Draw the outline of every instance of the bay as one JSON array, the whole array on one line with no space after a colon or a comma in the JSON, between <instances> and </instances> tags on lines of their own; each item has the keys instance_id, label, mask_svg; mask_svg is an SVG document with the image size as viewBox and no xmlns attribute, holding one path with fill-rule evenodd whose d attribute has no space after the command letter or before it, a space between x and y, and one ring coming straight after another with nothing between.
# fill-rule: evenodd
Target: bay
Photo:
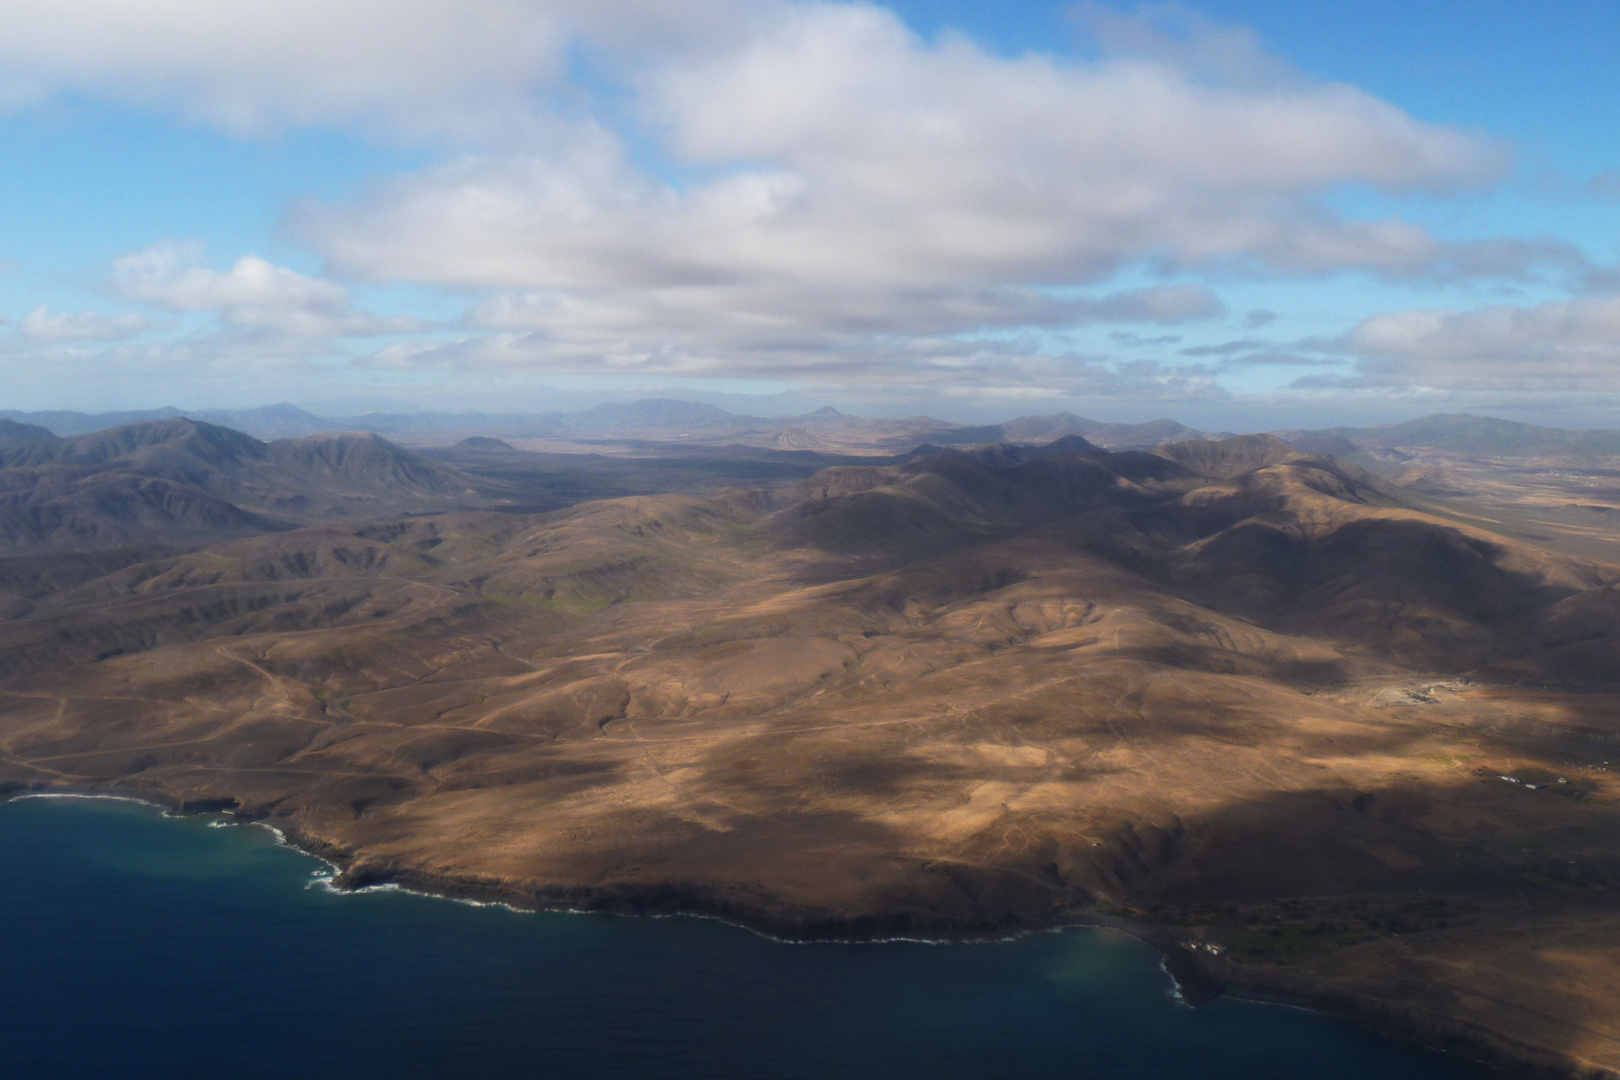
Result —
<instances>
[{"instance_id":1,"label":"bay","mask_svg":"<svg viewBox=\"0 0 1620 1080\"><path fill-rule=\"evenodd\" d=\"M1453 1058L1373 1039L1341 1021L1302 1010L1223 999L1195 1011L1177 1002L1152 950L1124 935L1084 928L982 944L786 944L709 920L513 912L387 890L344 895L319 887L322 865L255 827L215 828L209 817L170 818L142 804L108 800L23 798L0 807L0 1077L345 1078L481 1077L862 1080L866 1078L1132 1080L1478 1080L1484 1072Z\"/></svg>"}]
</instances>

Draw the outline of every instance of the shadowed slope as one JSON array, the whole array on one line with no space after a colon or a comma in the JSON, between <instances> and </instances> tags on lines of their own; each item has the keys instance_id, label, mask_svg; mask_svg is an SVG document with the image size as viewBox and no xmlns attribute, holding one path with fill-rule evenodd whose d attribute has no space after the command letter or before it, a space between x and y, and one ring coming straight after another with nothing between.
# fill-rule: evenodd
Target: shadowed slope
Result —
<instances>
[{"instance_id":1,"label":"shadowed slope","mask_svg":"<svg viewBox=\"0 0 1620 1080\"><path fill-rule=\"evenodd\" d=\"M54 433L43 427L0 418L0 447L10 447L22 443L55 438Z\"/></svg>"},{"instance_id":2,"label":"shadowed slope","mask_svg":"<svg viewBox=\"0 0 1620 1080\"><path fill-rule=\"evenodd\" d=\"M457 502L477 501L467 476L409 453L371 434L322 436L266 444L236 431L181 417L128 425L70 439L34 439L0 447L0 551L14 553L51 548L82 549L156 543L187 545L264 532L324 518L444 508Z\"/></svg>"},{"instance_id":3,"label":"shadowed slope","mask_svg":"<svg viewBox=\"0 0 1620 1080\"><path fill-rule=\"evenodd\" d=\"M829 468L795 489L605 500L546 515L463 513L287 530L130 565L36 597L0 625L0 773L13 787L110 787L264 816L347 867L346 882L395 880L530 903L709 911L800 934L972 931L1126 914L1167 943L1196 940L1215 975L1320 995L1341 988L1426 1032L1450 1031L1523 1058L1620 1066L1613 990L1580 982L1590 955L1620 959L1604 930L1620 921L1620 788L1601 763L1619 758L1616 568L1552 554L1422 513L1367 475L1260 438L1110 455L1080 440L936 453L891 466ZM1572 996L1587 1016L1580 1034L1533 1017L1567 1008ZM1588 951L1535 950L1536 932ZM1466 942L1494 931L1501 949L1472 952Z\"/></svg>"}]
</instances>

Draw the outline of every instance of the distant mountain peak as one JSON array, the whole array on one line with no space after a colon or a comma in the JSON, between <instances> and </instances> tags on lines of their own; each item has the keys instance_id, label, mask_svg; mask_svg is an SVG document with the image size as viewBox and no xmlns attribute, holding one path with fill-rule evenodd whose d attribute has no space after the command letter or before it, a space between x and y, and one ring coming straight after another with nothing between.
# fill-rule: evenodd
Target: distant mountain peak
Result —
<instances>
[{"instance_id":1,"label":"distant mountain peak","mask_svg":"<svg viewBox=\"0 0 1620 1080\"><path fill-rule=\"evenodd\" d=\"M741 417L709 404L671 399L653 398L627 403L604 403L578 416L581 427L617 431L658 430L672 428L730 428L753 422L751 418Z\"/></svg>"},{"instance_id":2,"label":"distant mountain peak","mask_svg":"<svg viewBox=\"0 0 1620 1080\"><path fill-rule=\"evenodd\" d=\"M484 436L472 436L463 439L454 445L456 449L492 452L515 452L515 448L509 443L501 439Z\"/></svg>"}]
</instances>

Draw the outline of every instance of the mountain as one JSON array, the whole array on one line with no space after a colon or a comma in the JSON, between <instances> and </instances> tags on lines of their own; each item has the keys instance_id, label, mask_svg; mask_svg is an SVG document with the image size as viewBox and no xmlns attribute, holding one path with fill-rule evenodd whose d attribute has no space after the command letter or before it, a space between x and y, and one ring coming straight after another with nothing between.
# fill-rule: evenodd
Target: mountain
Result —
<instances>
[{"instance_id":1,"label":"mountain","mask_svg":"<svg viewBox=\"0 0 1620 1080\"><path fill-rule=\"evenodd\" d=\"M1153 447L1179 441L1207 438L1204 433L1166 418L1140 423L1118 423L1090 422L1077 432L1101 446L1120 449Z\"/></svg>"},{"instance_id":2,"label":"mountain","mask_svg":"<svg viewBox=\"0 0 1620 1080\"><path fill-rule=\"evenodd\" d=\"M565 434L567 429L553 414L497 414L474 412L453 414L428 412L390 413L377 412L329 419L327 430L369 431L380 435L427 440L473 437L546 438Z\"/></svg>"},{"instance_id":3,"label":"mountain","mask_svg":"<svg viewBox=\"0 0 1620 1080\"><path fill-rule=\"evenodd\" d=\"M332 423L289 404L280 404L260 408L241 410L204 410L184 411L171 407L149 410L89 414L69 411L21 412L13 410L0 412L0 417L44 426L52 433L70 437L143 422L184 417L235 429L262 439L284 438L334 430Z\"/></svg>"},{"instance_id":4,"label":"mountain","mask_svg":"<svg viewBox=\"0 0 1620 1080\"><path fill-rule=\"evenodd\" d=\"M472 436L459 441L452 449L475 452L507 454L516 452L514 447L503 440L481 436Z\"/></svg>"},{"instance_id":5,"label":"mountain","mask_svg":"<svg viewBox=\"0 0 1620 1080\"><path fill-rule=\"evenodd\" d=\"M246 410L206 410L187 413L189 418L232 428L260 439L270 440L305 436L334 430L333 423L290 404L281 404Z\"/></svg>"},{"instance_id":6,"label":"mountain","mask_svg":"<svg viewBox=\"0 0 1620 1080\"><path fill-rule=\"evenodd\" d=\"M32 441L0 452L0 466L11 468L52 464L95 468L118 462L136 470L174 478L191 479L199 475L198 470L214 470L260 456L263 444L242 432L182 418L138 422L77 437Z\"/></svg>"},{"instance_id":7,"label":"mountain","mask_svg":"<svg viewBox=\"0 0 1620 1080\"><path fill-rule=\"evenodd\" d=\"M810 414L776 418L766 422L767 430L755 437L738 440L747 444L784 449L811 449L819 452L879 456L903 453L939 434L958 426L926 416L895 418L872 418L849 415L827 406Z\"/></svg>"},{"instance_id":8,"label":"mountain","mask_svg":"<svg viewBox=\"0 0 1620 1080\"><path fill-rule=\"evenodd\" d=\"M1202 433L1167 418L1140 423L1113 423L1091 420L1068 413L1042 417L1022 417L1001 425L1004 439L1017 442L1044 442L1067 435L1079 435L1100 446L1115 449L1144 448L1202 437Z\"/></svg>"},{"instance_id":9,"label":"mountain","mask_svg":"<svg viewBox=\"0 0 1620 1080\"><path fill-rule=\"evenodd\" d=\"M183 417L135 423L73 438L39 438L0 446L0 554L168 543L193 546L211 540L293 527L313 520L444 507L478 501L468 477L366 433L312 437L266 443L238 431Z\"/></svg>"},{"instance_id":10,"label":"mountain","mask_svg":"<svg viewBox=\"0 0 1620 1080\"><path fill-rule=\"evenodd\" d=\"M1154 452L1184 467L1200 477L1211 481L1236 478L1266 467L1283 464L1300 456L1294 448L1279 438L1264 434L1236 436L1220 440L1203 440L1162 445Z\"/></svg>"},{"instance_id":11,"label":"mountain","mask_svg":"<svg viewBox=\"0 0 1620 1080\"><path fill-rule=\"evenodd\" d=\"M360 432L305 437L301 439L274 441L264 448L264 459L300 484L337 491L360 499L367 496L422 497L464 496L470 494L467 478L453 470L405 450L370 432Z\"/></svg>"},{"instance_id":12,"label":"mountain","mask_svg":"<svg viewBox=\"0 0 1620 1080\"><path fill-rule=\"evenodd\" d=\"M168 419L183 415L180 410L170 407L157 409L90 414L71 411L22 412L14 410L0 410L0 418L44 427L60 436L73 436L144 421Z\"/></svg>"},{"instance_id":13,"label":"mountain","mask_svg":"<svg viewBox=\"0 0 1620 1080\"><path fill-rule=\"evenodd\" d=\"M988 442L1046 443L1070 435L1081 436L1096 445L1112 449L1145 449L1176 441L1205 438L1203 433L1166 418L1140 423L1116 423L1097 421L1065 412L1044 416L1025 416L999 424L975 426L942 425L933 440L949 446Z\"/></svg>"},{"instance_id":14,"label":"mountain","mask_svg":"<svg viewBox=\"0 0 1620 1080\"><path fill-rule=\"evenodd\" d=\"M1500 419L1462 414L1435 414L1418 420L1365 430L1350 439L1366 448L1384 448L1402 446L1428 446L1446 450L1509 455L1569 448L1588 442L1620 450L1620 432L1578 432L1534 426Z\"/></svg>"},{"instance_id":15,"label":"mountain","mask_svg":"<svg viewBox=\"0 0 1620 1080\"><path fill-rule=\"evenodd\" d=\"M12 420L0 419L0 447L9 446L38 440L55 438L54 432L41 426L17 422Z\"/></svg>"},{"instance_id":16,"label":"mountain","mask_svg":"<svg viewBox=\"0 0 1620 1080\"><path fill-rule=\"evenodd\" d=\"M681 430L702 432L738 430L761 425L764 421L749 417L738 416L707 404L667 399L645 399L627 404L602 404L582 413L566 414L558 419L572 430L591 433L626 432L639 433Z\"/></svg>"},{"instance_id":17,"label":"mountain","mask_svg":"<svg viewBox=\"0 0 1620 1080\"><path fill-rule=\"evenodd\" d=\"M1344 434L1348 429L1339 429L1332 431L1308 431L1298 430L1272 433L1301 453L1342 457L1359 453L1363 448Z\"/></svg>"},{"instance_id":18,"label":"mountain","mask_svg":"<svg viewBox=\"0 0 1620 1080\"><path fill-rule=\"evenodd\" d=\"M245 410L207 410L185 413L169 408L139 414L9 413L5 415L42 424L69 435L83 434L142 420L187 416L270 440L338 431L365 431L432 444L448 438L486 438L672 442L880 456L904 453L920 444L961 445L1001 442L1045 443L1073 434L1113 449L1145 448L1204 435L1169 419L1130 424L1099 422L1067 413L1022 417L997 425L961 425L925 416L878 418L853 416L827 406L808 414L771 418L734 414L708 404L669 399L644 399L632 402L602 404L586 411L527 414L409 412L322 418L288 404Z\"/></svg>"},{"instance_id":19,"label":"mountain","mask_svg":"<svg viewBox=\"0 0 1620 1080\"><path fill-rule=\"evenodd\" d=\"M1301 449L1331 444L1348 444L1365 451L1417 447L1481 455L1511 456L1568 454L1594 456L1620 455L1620 430L1573 430L1535 426L1496 418L1459 414L1434 414L1414 421L1368 428L1337 428L1309 431L1277 432L1278 436Z\"/></svg>"},{"instance_id":20,"label":"mountain","mask_svg":"<svg viewBox=\"0 0 1620 1080\"><path fill-rule=\"evenodd\" d=\"M635 402L604 404L583 412L524 414L412 412L324 418L287 404L247 410L206 410L187 413L171 408L128 413L2 412L0 418L40 430L75 436L145 421L187 417L271 440L345 431L365 431L429 446L471 437L619 442L666 442L689 446L738 445L766 449L877 456L904 454L919 445L962 446L995 443L1045 443L1074 434L1107 449L1147 449L1172 443L1221 438L1166 418L1137 423L1104 422L1069 413L1023 416L997 424L965 425L929 417L881 418L851 416L829 406L804 415L771 418L734 414L708 404L668 399L643 399ZM1301 452L1352 458L1363 464L1375 464L1374 455L1406 452L1414 448L1497 457L1555 456L1596 457L1620 455L1620 431L1573 431L1463 414L1437 414L1417 420L1370 428L1297 429L1272 433ZM16 430L0 428L0 446L19 440Z\"/></svg>"}]
</instances>

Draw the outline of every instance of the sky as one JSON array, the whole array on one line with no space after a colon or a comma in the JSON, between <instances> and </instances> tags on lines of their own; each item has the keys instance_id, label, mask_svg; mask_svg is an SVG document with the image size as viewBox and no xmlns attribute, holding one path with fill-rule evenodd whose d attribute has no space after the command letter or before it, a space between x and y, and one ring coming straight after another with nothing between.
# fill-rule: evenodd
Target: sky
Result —
<instances>
[{"instance_id":1,"label":"sky","mask_svg":"<svg viewBox=\"0 0 1620 1080\"><path fill-rule=\"evenodd\" d=\"M1620 426L1620 69L1620 6L1600 3L1219 0L1139 4L896 0L892 5L732 0L4 0L0 62L0 409L236 408L290 401L330 414L381 407L534 412L656 395L778 416L831 404L852 412L978 421L1065 410L1110 420L1162 417L1231 430L1389 422L1446 410L1568 426Z\"/></svg>"}]
</instances>

